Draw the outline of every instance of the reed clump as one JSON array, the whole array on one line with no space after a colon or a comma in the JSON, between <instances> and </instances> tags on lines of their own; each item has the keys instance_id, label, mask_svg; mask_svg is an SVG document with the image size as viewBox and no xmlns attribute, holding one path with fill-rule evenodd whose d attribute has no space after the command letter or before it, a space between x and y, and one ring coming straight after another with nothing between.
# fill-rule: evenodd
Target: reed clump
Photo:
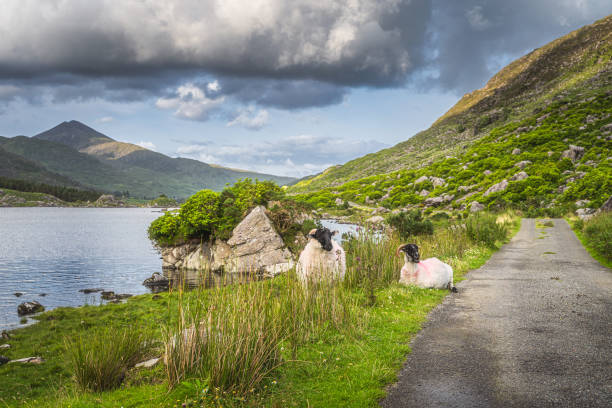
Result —
<instances>
[{"instance_id":1,"label":"reed clump","mask_svg":"<svg viewBox=\"0 0 612 408\"><path fill-rule=\"evenodd\" d=\"M356 302L336 282L303 285L293 271L272 281L253 282L251 277L230 286L197 291L191 301L179 293L176 324L166 329L165 342L166 371L169 384L173 387L188 377L205 378L211 388L244 397L255 388L277 367L285 362L281 352L286 344L294 357L299 345L311 340L328 330L351 330L356 317L353 311Z\"/></svg>"},{"instance_id":2,"label":"reed clump","mask_svg":"<svg viewBox=\"0 0 612 408\"><path fill-rule=\"evenodd\" d=\"M86 335L79 335L65 339L65 343L69 362L72 369L74 378L79 388L95 392L111 390L120 386L124 379L128 370L144 358L150 346L149 336L131 328L125 328L120 330L102 329L96 329L93 333Z\"/></svg>"}]
</instances>

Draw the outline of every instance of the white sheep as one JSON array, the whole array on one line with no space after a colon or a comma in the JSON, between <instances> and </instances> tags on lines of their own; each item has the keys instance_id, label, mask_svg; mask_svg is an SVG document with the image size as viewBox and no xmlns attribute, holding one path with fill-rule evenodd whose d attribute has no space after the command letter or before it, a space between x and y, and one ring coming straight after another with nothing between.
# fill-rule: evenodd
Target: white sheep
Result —
<instances>
[{"instance_id":1,"label":"white sheep","mask_svg":"<svg viewBox=\"0 0 612 408\"><path fill-rule=\"evenodd\" d=\"M407 244L397 247L396 256L399 256L400 251L404 253L405 263L401 270L399 283L410 285L415 285L422 288L427 288L448 289L454 292L458 292L453 283L453 272L452 267L436 258L429 258L423 261L419 261L419 255L418 246L414 244Z\"/></svg>"},{"instance_id":2,"label":"white sheep","mask_svg":"<svg viewBox=\"0 0 612 408\"><path fill-rule=\"evenodd\" d=\"M332 237L333 233L327 228L318 228L310 231L308 235L309 240L306 246L300 255L297 265L296 270L298 278L304 282L311 280L321 280L325 279L338 280L343 280L346 272L346 256L343 249Z\"/></svg>"}]
</instances>

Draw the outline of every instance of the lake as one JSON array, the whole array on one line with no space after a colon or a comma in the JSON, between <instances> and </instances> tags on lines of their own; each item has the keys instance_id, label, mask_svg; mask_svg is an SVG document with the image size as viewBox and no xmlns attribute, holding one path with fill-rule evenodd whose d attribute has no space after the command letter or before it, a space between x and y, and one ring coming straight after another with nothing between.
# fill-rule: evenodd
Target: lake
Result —
<instances>
[{"instance_id":1,"label":"lake","mask_svg":"<svg viewBox=\"0 0 612 408\"><path fill-rule=\"evenodd\" d=\"M21 302L36 300L41 303L47 310L62 306L77 306L102 303L99 293L84 294L78 290L90 288L99 288L117 293L140 294L150 292L141 283L155 272L161 272L161 259L148 238L146 231L150 222L161 215L160 210L136 208L123 209L113 208L0 208L0 303L0 330L22 326L16 308ZM169 277L176 282L192 286L202 285L202 274L195 272L171 273ZM341 232L333 238L340 240L343 232L355 232L356 225L340 224L332 220L322 220L323 226ZM204 280L207 287L228 279L209 274ZM24 293L21 297L14 296L16 292Z\"/></svg>"},{"instance_id":2,"label":"lake","mask_svg":"<svg viewBox=\"0 0 612 408\"><path fill-rule=\"evenodd\" d=\"M85 304L97 304L101 302L99 293L85 294L78 291L87 288L101 288L119 293L141 294L149 291L141 283L154 272L162 270L160 257L147 237L146 229L150 222L162 214L158 210L137 208L124 209L76 208L0 208L0 304L0 330L20 326L17 305L25 301L37 300L48 309L63 306L79 306ZM13 295L17 292L24 293L20 298Z\"/></svg>"}]
</instances>

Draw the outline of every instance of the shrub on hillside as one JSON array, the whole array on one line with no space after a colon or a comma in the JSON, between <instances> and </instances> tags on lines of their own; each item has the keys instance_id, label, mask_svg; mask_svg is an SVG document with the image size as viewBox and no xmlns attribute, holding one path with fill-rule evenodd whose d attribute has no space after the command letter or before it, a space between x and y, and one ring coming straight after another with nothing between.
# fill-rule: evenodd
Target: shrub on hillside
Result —
<instances>
[{"instance_id":1,"label":"shrub on hillside","mask_svg":"<svg viewBox=\"0 0 612 408\"><path fill-rule=\"evenodd\" d=\"M433 234L433 223L429 220L424 220L420 210L413 210L409 212L401 212L397 214L393 214L388 217L387 221L392 227L396 229L402 238L408 238L409 236L422 235L429 235Z\"/></svg>"},{"instance_id":2,"label":"shrub on hillside","mask_svg":"<svg viewBox=\"0 0 612 408\"><path fill-rule=\"evenodd\" d=\"M506 238L508 231L505 224L497 222L497 217L493 214L481 214L483 215L478 215L468 218L465 223L468 236L476 242L482 243L490 247L494 247L497 241L501 241Z\"/></svg>"}]
</instances>

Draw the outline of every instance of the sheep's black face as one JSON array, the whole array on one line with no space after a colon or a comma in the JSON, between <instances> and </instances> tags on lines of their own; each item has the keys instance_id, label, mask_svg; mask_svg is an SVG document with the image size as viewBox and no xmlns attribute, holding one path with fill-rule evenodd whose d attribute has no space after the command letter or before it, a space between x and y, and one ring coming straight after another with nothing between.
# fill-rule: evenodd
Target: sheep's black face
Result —
<instances>
[{"instance_id":1,"label":"sheep's black face","mask_svg":"<svg viewBox=\"0 0 612 408\"><path fill-rule=\"evenodd\" d=\"M311 232L310 236L316 239L321 245L323 249L327 251L331 251L333 247L332 246L332 232L327 228L317 228L315 232Z\"/></svg>"},{"instance_id":2,"label":"sheep's black face","mask_svg":"<svg viewBox=\"0 0 612 408\"><path fill-rule=\"evenodd\" d=\"M416 263L419 262L420 259L418 246L415 244L406 244L402 249L403 252L405 252L409 260Z\"/></svg>"}]
</instances>

